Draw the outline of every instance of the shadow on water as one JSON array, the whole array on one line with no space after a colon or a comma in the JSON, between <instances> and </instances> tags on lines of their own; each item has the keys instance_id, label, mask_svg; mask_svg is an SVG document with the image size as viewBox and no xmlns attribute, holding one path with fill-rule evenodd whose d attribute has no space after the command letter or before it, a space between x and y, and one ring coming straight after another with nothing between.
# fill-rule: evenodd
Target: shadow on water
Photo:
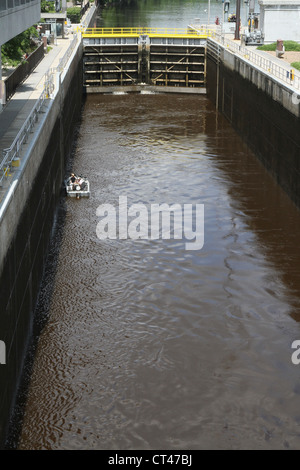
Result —
<instances>
[{"instance_id":1,"label":"shadow on water","mask_svg":"<svg viewBox=\"0 0 300 470\"><path fill-rule=\"evenodd\" d=\"M231 199L234 210L238 213L247 224L250 229L254 233L268 260L273 265L289 293L289 301L293 307L289 315L298 322L300 321L300 252L297 248L300 235L300 211L252 152L239 135L232 140L226 137L226 128L230 126L225 117L217 114L215 124L211 121L207 120L206 132L208 136L207 145L215 156L215 162L218 170L225 175L224 180L229 181L228 194Z\"/></svg>"},{"instance_id":2,"label":"shadow on water","mask_svg":"<svg viewBox=\"0 0 300 470\"><path fill-rule=\"evenodd\" d=\"M55 217L48 254L38 300L34 315L32 335L26 357L21 383L18 392L15 409L11 420L8 438L5 445L5 449L17 449L19 439L21 434L23 417L31 376L33 369L36 350L40 335L47 323L50 307L56 272L56 261L59 248L61 244L65 215L65 204L62 202L57 210Z\"/></svg>"},{"instance_id":3,"label":"shadow on water","mask_svg":"<svg viewBox=\"0 0 300 470\"><path fill-rule=\"evenodd\" d=\"M63 238L67 207L66 209L65 189L62 181L61 197L55 213L48 251L48 254L45 262L44 271L36 306L33 316L33 322L32 335L26 355L22 377L17 396L16 403L10 423L8 436L5 445L6 450L17 450L22 430L23 419L31 377L33 371L36 352L40 336L48 321L55 282L57 270L57 265L58 257ZM72 169L73 159L73 153L76 146L78 133L80 126L80 122L76 124L74 132L74 138L70 157L66 165L66 174L70 173Z\"/></svg>"}]
</instances>

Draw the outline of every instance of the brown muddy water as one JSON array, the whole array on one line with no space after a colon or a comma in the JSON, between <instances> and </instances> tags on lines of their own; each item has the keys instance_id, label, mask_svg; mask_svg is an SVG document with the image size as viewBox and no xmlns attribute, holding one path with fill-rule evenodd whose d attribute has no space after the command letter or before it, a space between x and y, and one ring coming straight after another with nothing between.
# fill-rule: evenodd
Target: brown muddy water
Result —
<instances>
[{"instance_id":1,"label":"brown muddy water","mask_svg":"<svg viewBox=\"0 0 300 470\"><path fill-rule=\"evenodd\" d=\"M300 214L225 120L217 114L205 96L143 94L87 96L71 168L90 177L91 198L77 200L63 198L61 210L64 214L59 239L54 247L52 275L45 279L38 314L47 316L37 347L18 449L295 449L300 447L300 366L292 363L292 342L300 337L300 255L299 250ZM99 239L95 230L100 219L96 209L103 204L118 206L119 196L126 196L129 204L204 204L204 246L198 250L186 250L184 239Z\"/></svg>"}]
</instances>

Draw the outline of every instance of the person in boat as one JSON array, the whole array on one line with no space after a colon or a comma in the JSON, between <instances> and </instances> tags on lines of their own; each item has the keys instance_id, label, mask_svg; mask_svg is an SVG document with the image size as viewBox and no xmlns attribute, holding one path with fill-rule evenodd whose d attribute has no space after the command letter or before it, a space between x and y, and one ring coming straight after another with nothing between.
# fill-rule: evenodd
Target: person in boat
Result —
<instances>
[{"instance_id":1,"label":"person in boat","mask_svg":"<svg viewBox=\"0 0 300 470\"><path fill-rule=\"evenodd\" d=\"M83 181L81 177L77 177L76 180L76 186L79 185L80 187L81 190L81 186L83 182Z\"/></svg>"},{"instance_id":2,"label":"person in boat","mask_svg":"<svg viewBox=\"0 0 300 470\"><path fill-rule=\"evenodd\" d=\"M70 184L72 187L73 190L74 188L74 186L76 182L76 177L74 173L71 173L70 178L69 177Z\"/></svg>"}]
</instances>

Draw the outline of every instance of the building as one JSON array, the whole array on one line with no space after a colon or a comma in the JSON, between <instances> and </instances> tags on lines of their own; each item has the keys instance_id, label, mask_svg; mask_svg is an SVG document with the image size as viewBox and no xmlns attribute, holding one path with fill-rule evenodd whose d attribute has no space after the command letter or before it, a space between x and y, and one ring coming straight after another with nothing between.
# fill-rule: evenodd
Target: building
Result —
<instances>
[{"instance_id":1,"label":"building","mask_svg":"<svg viewBox=\"0 0 300 470\"><path fill-rule=\"evenodd\" d=\"M259 0L260 10L260 28L264 35L264 39L265 43L274 42L279 39L284 40L289 40L300 41L300 0Z\"/></svg>"},{"instance_id":2,"label":"building","mask_svg":"<svg viewBox=\"0 0 300 470\"><path fill-rule=\"evenodd\" d=\"M41 10L41 4L40 0L0 0L0 49L1 51L1 46L11 39L27 29L35 23L40 22ZM1 110L4 98L4 86L2 80L1 68L2 69L1 57L0 53L0 112Z\"/></svg>"},{"instance_id":3,"label":"building","mask_svg":"<svg viewBox=\"0 0 300 470\"><path fill-rule=\"evenodd\" d=\"M41 10L40 0L0 0L0 46L27 29L35 23L40 22Z\"/></svg>"},{"instance_id":4,"label":"building","mask_svg":"<svg viewBox=\"0 0 300 470\"><path fill-rule=\"evenodd\" d=\"M51 24L51 32L54 36L55 37L61 36L63 38L65 37L64 32L64 27L65 23L67 20L67 13L68 12L64 11L63 12L51 13L40 13L41 19L45 20L46 24Z\"/></svg>"}]
</instances>

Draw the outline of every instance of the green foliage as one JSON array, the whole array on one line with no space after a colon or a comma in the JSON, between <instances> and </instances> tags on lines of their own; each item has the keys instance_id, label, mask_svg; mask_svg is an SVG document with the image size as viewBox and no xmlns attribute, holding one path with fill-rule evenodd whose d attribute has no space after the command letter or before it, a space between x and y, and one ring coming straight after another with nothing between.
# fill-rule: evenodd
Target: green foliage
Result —
<instances>
[{"instance_id":1,"label":"green foliage","mask_svg":"<svg viewBox=\"0 0 300 470\"><path fill-rule=\"evenodd\" d=\"M136 4L137 2L137 0L100 0L100 4L102 3L106 5L123 5Z\"/></svg>"},{"instance_id":2,"label":"green foliage","mask_svg":"<svg viewBox=\"0 0 300 470\"><path fill-rule=\"evenodd\" d=\"M276 46L277 44L275 43L271 43L273 44L265 44L257 47L258 50L269 51L274 51L276 50Z\"/></svg>"},{"instance_id":3,"label":"green foliage","mask_svg":"<svg viewBox=\"0 0 300 470\"><path fill-rule=\"evenodd\" d=\"M22 60L25 53L30 54L36 47L32 41L32 37L38 37L38 33L35 27L33 26L17 36L13 38L2 46L1 49L2 64L5 65L17 66Z\"/></svg>"},{"instance_id":4,"label":"green foliage","mask_svg":"<svg viewBox=\"0 0 300 470\"><path fill-rule=\"evenodd\" d=\"M81 14L80 16L81 8L79 7L74 7L70 8L67 8L67 17L70 19L71 23L75 24L79 24L81 19Z\"/></svg>"},{"instance_id":5,"label":"green foliage","mask_svg":"<svg viewBox=\"0 0 300 470\"><path fill-rule=\"evenodd\" d=\"M291 66L298 70L300 70L300 62L295 62L291 63Z\"/></svg>"},{"instance_id":6,"label":"green foliage","mask_svg":"<svg viewBox=\"0 0 300 470\"><path fill-rule=\"evenodd\" d=\"M55 12L55 3L53 1L41 0L41 12L45 13L50 12Z\"/></svg>"},{"instance_id":7,"label":"green foliage","mask_svg":"<svg viewBox=\"0 0 300 470\"><path fill-rule=\"evenodd\" d=\"M284 41L285 50L288 51L300 51L300 44L294 41Z\"/></svg>"},{"instance_id":8,"label":"green foliage","mask_svg":"<svg viewBox=\"0 0 300 470\"><path fill-rule=\"evenodd\" d=\"M298 42L294 41L283 41L283 44L285 48L285 51L300 51L300 45ZM271 51L275 51L276 49L277 43L273 43L271 44L267 44L260 46L257 47L258 50Z\"/></svg>"}]
</instances>

